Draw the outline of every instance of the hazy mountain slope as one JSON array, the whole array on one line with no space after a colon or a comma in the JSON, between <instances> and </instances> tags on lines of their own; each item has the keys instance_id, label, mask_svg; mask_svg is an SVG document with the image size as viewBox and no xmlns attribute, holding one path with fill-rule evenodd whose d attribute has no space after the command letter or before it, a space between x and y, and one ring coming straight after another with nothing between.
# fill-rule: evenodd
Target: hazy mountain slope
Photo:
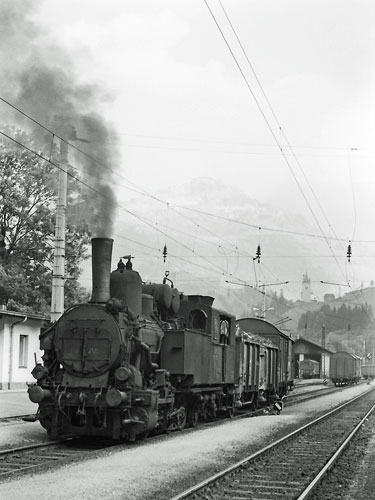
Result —
<instances>
[{"instance_id":1,"label":"hazy mountain slope","mask_svg":"<svg viewBox=\"0 0 375 500\"><path fill-rule=\"evenodd\" d=\"M226 280L237 282L241 280L255 287L256 280L268 283L289 281L289 285L283 285L285 297L296 299L300 298L302 276L306 271L317 279L325 279L326 270L317 259L310 259L310 255L319 250L322 244L319 240L312 243L311 238L283 231L316 233L299 214L284 213L278 207L260 203L246 195L246 187L241 191L218 180L209 178L199 178L184 184L166 188L152 195L161 201L140 195L127 201L126 206L133 215L119 217L115 232L122 237L115 239L116 252L118 256L130 253L135 254L134 265L144 280L160 280L168 269L175 285L187 293L202 293L216 296L216 306L229 308L237 314L248 315L254 305L262 302L263 296L252 288L228 284ZM253 262L258 244L261 246L261 263ZM162 250L166 243L168 252L166 263L163 262ZM272 287L266 287L266 293L271 292ZM280 286L275 286L274 290L280 290Z\"/></svg>"}]
</instances>

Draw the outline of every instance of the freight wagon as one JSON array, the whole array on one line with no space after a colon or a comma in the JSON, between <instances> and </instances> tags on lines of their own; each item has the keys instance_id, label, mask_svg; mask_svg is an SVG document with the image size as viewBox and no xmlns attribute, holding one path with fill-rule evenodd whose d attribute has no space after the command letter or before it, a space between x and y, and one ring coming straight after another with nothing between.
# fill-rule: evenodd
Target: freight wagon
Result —
<instances>
[{"instance_id":1,"label":"freight wagon","mask_svg":"<svg viewBox=\"0 0 375 500\"><path fill-rule=\"evenodd\" d=\"M236 336L236 352L235 379L237 399L237 407L249 407L255 410L264 403L264 398L269 404L272 397L276 392L278 387L277 373L278 353L278 347L267 339L248 331L246 332L237 325Z\"/></svg>"},{"instance_id":2,"label":"freight wagon","mask_svg":"<svg viewBox=\"0 0 375 500\"><path fill-rule=\"evenodd\" d=\"M315 378L319 378L320 374L320 363L314 360L308 359L306 359L299 362L299 371L300 377L305 378L303 379Z\"/></svg>"},{"instance_id":3,"label":"freight wagon","mask_svg":"<svg viewBox=\"0 0 375 500\"><path fill-rule=\"evenodd\" d=\"M375 365L373 364L368 364L366 365L362 365L361 368L362 372L362 376L367 380L368 379L373 379L375 376Z\"/></svg>"},{"instance_id":4,"label":"freight wagon","mask_svg":"<svg viewBox=\"0 0 375 500\"><path fill-rule=\"evenodd\" d=\"M294 364L293 347L294 341L287 335L281 331L274 325L260 318L243 318L237 320L237 325L243 330L260 336L271 341L278 349L277 360L277 391L280 397L286 395L288 390L293 390L294 382L293 376L294 372Z\"/></svg>"},{"instance_id":5,"label":"freight wagon","mask_svg":"<svg viewBox=\"0 0 375 500\"><path fill-rule=\"evenodd\" d=\"M355 355L342 351L333 354L330 359L330 378L335 386L340 385L346 385L351 384L358 383L361 377L361 358Z\"/></svg>"}]
</instances>

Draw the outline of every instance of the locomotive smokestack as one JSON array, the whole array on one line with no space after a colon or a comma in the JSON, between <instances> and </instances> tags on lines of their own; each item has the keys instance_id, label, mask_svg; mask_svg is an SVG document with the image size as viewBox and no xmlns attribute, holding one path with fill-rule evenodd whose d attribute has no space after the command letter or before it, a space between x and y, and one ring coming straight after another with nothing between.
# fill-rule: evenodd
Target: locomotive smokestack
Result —
<instances>
[{"instance_id":1,"label":"locomotive smokestack","mask_svg":"<svg viewBox=\"0 0 375 500\"><path fill-rule=\"evenodd\" d=\"M106 303L110 298L110 281L111 263L113 239L107 238L92 238L92 296L90 302L99 303Z\"/></svg>"}]
</instances>

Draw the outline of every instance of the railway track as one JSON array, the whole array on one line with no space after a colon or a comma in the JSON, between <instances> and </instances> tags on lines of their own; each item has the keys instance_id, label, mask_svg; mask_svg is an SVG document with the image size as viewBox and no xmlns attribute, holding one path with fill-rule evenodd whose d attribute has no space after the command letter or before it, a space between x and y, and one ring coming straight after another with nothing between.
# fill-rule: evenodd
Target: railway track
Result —
<instances>
[{"instance_id":1,"label":"railway track","mask_svg":"<svg viewBox=\"0 0 375 500\"><path fill-rule=\"evenodd\" d=\"M356 433L374 410L374 391L372 387L368 392L349 401L248 457L170 499L171 500L243 500L247 499L256 500L275 500L279 499L288 500L306 500L312 492L331 468Z\"/></svg>"},{"instance_id":2,"label":"railway track","mask_svg":"<svg viewBox=\"0 0 375 500\"><path fill-rule=\"evenodd\" d=\"M102 444L92 443L86 440L83 446L81 440L70 438L67 439L33 444L24 447L8 448L0 451L0 481L15 475L28 472L32 470L49 468L58 466L69 461L86 459L89 453L113 446L113 443L103 442ZM324 391L311 391L300 395L295 402L300 402L303 400L315 398L335 391L327 389ZM17 422L29 417L24 415L2 418L0 422ZM234 417L233 419L244 418L258 414L262 414L263 410L244 412ZM212 426L220 424L220 420L211 422L202 423L199 428ZM293 404L288 401L287 406ZM70 442L70 446L66 445Z\"/></svg>"},{"instance_id":3,"label":"railway track","mask_svg":"<svg viewBox=\"0 0 375 500\"><path fill-rule=\"evenodd\" d=\"M69 438L34 444L26 446L0 450L0 481L4 480L15 475L27 473L41 468L45 470L70 461L74 461L86 459L91 453L113 446L114 444L104 440L101 442L75 439L70 437Z\"/></svg>"},{"instance_id":4,"label":"railway track","mask_svg":"<svg viewBox=\"0 0 375 500\"><path fill-rule=\"evenodd\" d=\"M299 394L297 393L290 394L285 397L284 401L287 406L292 406L311 399L315 399L318 397L344 390L345 388L350 386L340 387L341 388L333 387L326 387L311 391L303 392Z\"/></svg>"},{"instance_id":5,"label":"railway track","mask_svg":"<svg viewBox=\"0 0 375 500\"><path fill-rule=\"evenodd\" d=\"M34 422L38 420L38 417L34 414L27 414L23 415L16 415L5 417L1 417L0 420L0 425L3 423L7 423L21 421L30 422Z\"/></svg>"},{"instance_id":6,"label":"railway track","mask_svg":"<svg viewBox=\"0 0 375 500\"><path fill-rule=\"evenodd\" d=\"M285 397L284 402L287 406L292 406L311 399L315 399L318 397L323 396L337 392L340 392L348 388L353 387L350 385L336 386L322 385L320 388L310 391L294 392L289 394ZM360 381L357 385L367 383L364 381Z\"/></svg>"}]
</instances>

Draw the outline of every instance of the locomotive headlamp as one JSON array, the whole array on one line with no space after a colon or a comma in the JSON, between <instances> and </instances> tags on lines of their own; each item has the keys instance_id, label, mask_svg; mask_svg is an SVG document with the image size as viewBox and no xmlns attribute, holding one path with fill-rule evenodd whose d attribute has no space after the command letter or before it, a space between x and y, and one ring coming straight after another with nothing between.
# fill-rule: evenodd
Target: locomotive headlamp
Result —
<instances>
[{"instance_id":1,"label":"locomotive headlamp","mask_svg":"<svg viewBox=\"0 0 375 500\"><path fill-rule=\"evenodd\" d=\"M122 403L124 403L128 401L128 394L119 390L115 388L109 388L107 392L105 398L107 404L112 407L118 406Z\"/></svg>"},{"instance_id":2,"label":"locomotive headlamp","mask_svg":"<svg viewBox=\"0 0 375 500\"><path fill-rule=\"evenodd\" d=\"M48 369L40 364L37 364L33 369L31 373L32 375L36 380L40 380L41 379L48 374Z\"/></svg>"},{"instance_id":3,"label":"locomotive headlamp","mask_svg":"<svg viewBox=\"0 0 375 500\"><path fill-rule=\"evenodd\" d=\"M115 372L115 377L117 380L122 382L125 381L130 377L132 373L130 369L126 367L119 367Z\"/></svg>"}]
</instances>

